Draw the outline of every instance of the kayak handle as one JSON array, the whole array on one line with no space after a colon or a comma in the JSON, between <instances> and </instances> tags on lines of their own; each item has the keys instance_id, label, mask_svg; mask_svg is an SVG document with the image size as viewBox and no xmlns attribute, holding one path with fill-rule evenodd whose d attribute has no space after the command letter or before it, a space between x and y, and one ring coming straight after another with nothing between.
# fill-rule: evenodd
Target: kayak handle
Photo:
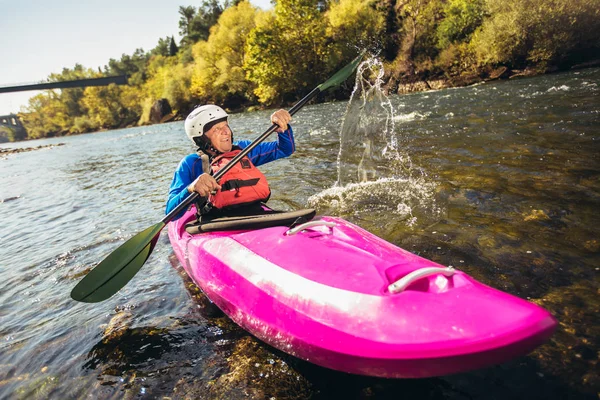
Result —
<instances>
[{"instance_id":1,"label":"kayak handle","mask_svg":"<svg viewBox=\"0 0 600 400\"><path fill-rule=\"evenodd\" d=\"M337 225L333 222L324 221L320 220L315 220L317 221L310 221L297 226L292 229L288 230L285 234L286 236L290 236L308 228L316 226L327 226L331 228L335 227Z\"/></svg>"},{"instance_id":2,"label":"kayak handle","mask_svg":"<svg viewBox=\"0 0 600 400\"><path fill-rule=\"evenodd\" d=\"M416 281L429 276L438 274L442 274L447 277L453 276L456 271L452 266L446 268L432 267L427 267L416 270L410 273L388 286L389 292L393 294L402 292L411 284Z\"/></svg>"}]
</instances>

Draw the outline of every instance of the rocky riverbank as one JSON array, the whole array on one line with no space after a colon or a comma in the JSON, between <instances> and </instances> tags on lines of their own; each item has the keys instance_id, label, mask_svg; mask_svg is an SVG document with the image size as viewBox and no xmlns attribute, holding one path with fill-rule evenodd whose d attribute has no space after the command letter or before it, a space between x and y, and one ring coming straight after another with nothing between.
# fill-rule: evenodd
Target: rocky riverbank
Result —
<instances>
[{"instance_id":1,"label":"rocky riverbank","mask_svg":"<svg viewBox=\"0 0 600 400\"><path fill-rule=\"evenodd\" d=\"M474 84L497 80L509 79L555 73L562 71L557 68L552 68L543 70L530 67L523 69L511 69L505 66L501 66L493 69L483 69L479 71L470 73L465 72L455 75L431 76L427 76L427 71L421 74L416 74L410 77L395 78L394 76L389 76L385 85L388 93L405 94L409 93L443 89L447 88L468 86ZM570 70L598 67L600 67L600 59L588 62L571 66Z\"/></svg>"}]
</instances>

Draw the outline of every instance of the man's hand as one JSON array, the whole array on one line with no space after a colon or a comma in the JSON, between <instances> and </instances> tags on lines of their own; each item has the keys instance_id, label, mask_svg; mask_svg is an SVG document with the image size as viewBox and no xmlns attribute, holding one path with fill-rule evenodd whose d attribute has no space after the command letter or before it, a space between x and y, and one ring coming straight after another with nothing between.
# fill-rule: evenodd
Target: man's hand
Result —
<instances>
[{"instance_id":1,"label":"man's hand","mask_svg":"<svg viewBox=\"0 0 600 400\"><path fill-rule=\"evenodd\" d=\"M221 187L212 176L206 173L203 173L191 184L187 188L190 193L196 192L202 197L207 197L213 192L221 189Z\"/></svg>"},{"instance_id":2,"label":"man's hand","mask_svg":"<svg viewBox=\"0 0 600 400\"><path fill-rule=\"evenodd\" d=\"M271 118L271 122L279 126L279 129L277 129L277 132L283 132L287 130L288 128L288 124L291 120L292 118L288 111L283 109L280 109L272 114Z\"/></svg>"}]
</instances>

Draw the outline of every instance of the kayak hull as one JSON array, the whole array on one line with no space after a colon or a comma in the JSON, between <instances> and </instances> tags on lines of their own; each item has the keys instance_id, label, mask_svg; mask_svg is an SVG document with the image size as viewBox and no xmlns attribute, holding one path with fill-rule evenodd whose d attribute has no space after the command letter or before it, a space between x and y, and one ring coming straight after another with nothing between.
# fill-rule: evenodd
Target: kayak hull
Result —
<instances>
[{"instance_id":1,"label":"kayak hull","mask_svg":"<svg viewBox=\"0 0 600 400\"><path fill-rule=\"evenodd\" d=\"M441 273L444 267L399 248L340 218L322 217L322 221L334 226L319 225L287 236L288 227L279 226L251 231L216 232L191 235L185 231L185 223L193 218L194 212L190 211L181 218L169 224L169 236L175 252L188 274L207 296L236 323L263 341L291 355L325 367L349 373L390 378L418 378L447 375L497 364L528 353L548 339L556 328L556 320L541 307L482 284L458 270L450 277ZM389 293L389 285L413 271L432 267L440 267L440 273L419 279L399 293Z\"/></svg>"}]
</instances>

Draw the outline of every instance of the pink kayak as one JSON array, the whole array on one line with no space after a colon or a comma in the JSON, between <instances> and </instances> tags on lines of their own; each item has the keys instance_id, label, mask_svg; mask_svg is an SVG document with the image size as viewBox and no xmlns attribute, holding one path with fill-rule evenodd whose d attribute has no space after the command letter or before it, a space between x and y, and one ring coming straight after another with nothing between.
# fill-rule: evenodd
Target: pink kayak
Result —
<instances>
[{"instance_id":1,"label":"pink kayak","mask_svg":"<svg viewBox=\"0 0 600 400\"><path fill-rule=\"evenodd\" d=\"M447 268L402 249L340 218L320 217L294 227L274 226L254 230L244 229L198 233L188 223L195 219L193 209L169 225L169 236L176 255L189 275L208 297L239 325L263 341L291 355L328 368L355 374L394 378L417 378L438 376L471 370L503 362L528 353L548 339L558 324L548 312L534 304L482 284L461 271Z\"/></svg>"}]
</instances>

